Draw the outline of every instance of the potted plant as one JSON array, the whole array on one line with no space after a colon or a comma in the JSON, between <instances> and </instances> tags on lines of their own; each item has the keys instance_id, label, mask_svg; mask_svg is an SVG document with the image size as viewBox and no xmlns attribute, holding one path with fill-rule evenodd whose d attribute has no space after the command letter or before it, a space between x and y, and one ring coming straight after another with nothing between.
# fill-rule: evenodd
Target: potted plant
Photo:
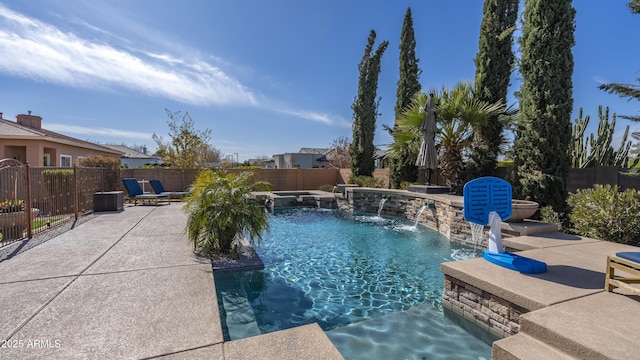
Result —
<instances>
[{"instance_id":1,"label":"potted plant","mask_svg":"<svg viewBox=\"0 0 640 360\"><path fill-rule=\"evenodd\" d=\"M251 193L257 187L265 187L268 183L261 182L248 184L253 174L245 171L237 176L220 171L205 170L200 173L191 187L189 194L186 198L184 208L188 216L186 230L189 239L195 250L212 257L236 257L237 251L242 245L242 239L248 239L252 245L255 240L261 240L262 232L269 229L268 215L263 204L256 199Z\"/></svg>"},{"instance_id":2,"label":"potted plant","mask_svg":"<svg viewBox=\"0 0 640 360\"><path fill-rule=\"evenodd\" d=\"M0 203L0 213L12 213L17 212L24 211L25 207L25 205L24 200L22 200L9 199L1 202Z\"/></svg>"}]
</instances>

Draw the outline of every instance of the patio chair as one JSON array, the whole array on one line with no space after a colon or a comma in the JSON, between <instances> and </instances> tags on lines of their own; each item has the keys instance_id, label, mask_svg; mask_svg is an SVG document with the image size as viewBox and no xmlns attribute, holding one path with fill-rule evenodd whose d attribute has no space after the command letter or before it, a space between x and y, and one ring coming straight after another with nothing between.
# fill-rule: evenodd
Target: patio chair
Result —
<instances>
[{"instance_id":1,"label":"patio chair","mask_svg":"<svg viewBox=\"0 0 640 360\"><path fill-rule=\"evenodd\" d=\"M129 198L134 200L134 205L137 205L138 200L142 203L147 202L149 203L154 202L156 206L160 201L165 201L170 204L170 199L168 195L164 194L145 194L139 184L136 178L123 178L122 182L129 197Z\"/></svg>"},{"instance_id":2,"label":"patio chair","mask_svg":"<svg viewBox=\"0 0 640 360\"><path fill-rule=\"evenodd\" d=\"M150 182L149 183L152 187L155 194L164 194L168 196L172 199L181 199L189 193L187 192L174 192L166 191L160 180L156 179L152 179L148 181Z\"/></svg>"},{"instance_id":3,"label":"patio chair","mask_svg":"<svg viewBox=\"0 0 640 360\"><path fill-rule=\"evenodd\" d=\"M631 284L640 284L640 252L618 252L615 256L610 254L607 258L607 266L605 282L605 289L609 292L613 291L615 287L622 289L635 295L640 295L640 287L635 287ZM615 270L619 270L626 273L632 277L616 277Z\"/></svg>"}]
</instances>

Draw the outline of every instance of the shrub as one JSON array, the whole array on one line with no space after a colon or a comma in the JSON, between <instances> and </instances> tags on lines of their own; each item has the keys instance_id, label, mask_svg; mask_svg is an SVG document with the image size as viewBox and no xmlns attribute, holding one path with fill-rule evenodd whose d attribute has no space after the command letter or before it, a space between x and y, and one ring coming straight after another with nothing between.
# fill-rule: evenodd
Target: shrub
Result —
<instances>
[{"instance_id":1,"label":"shrub","mask_svg":"<svg viewBox=\"0 0 640 360\"><path fill-rule=\"evenodd\" d=\"M274 190L274 186L270 183L265 181L257 181L259 182L254 182L250 187L252 192L253 191L259 192L257 191L266 192L270 192ZM249 181L249 182L254 181L255 176L252 176Z\"/></svg>"},{"instance_id":2,"label":"shrub","mask_svg":"<svg viewBox=\"0 0 640 360\"><path fill-rule=\"evenodd\" d=\"M334 186L332 185L326 184L322 184L324 185L319 186L318 190L321 191L329 192L333 192L334 190Z\"/></svg>"},{"instance_id":3,"label":"shrub","mask_svg":"<svg viewBox=\"0 0 640 360\"><path fill-rule=\"evenodd\" d=\"M48 169L42 171L42 180L49 196L49 201L53 207L52 211L57 214L67 214L73 212L74 192L74 170L70 168L63 169Z\"/></svg>"},{"instance_id":4,"label":"shrub","mask_svg":"<svg viewBox=\"0 0 640 360\"><path fill-rule=\"evenodd\" d=\"M379 188L383 188L385 182L381 179L377 179L373 177L360 175L361 176L354 176L352 175L349 179L349 183L356 184L357 184L361 187Z\"/></svg>"},{"instance_id":5,"label":"shrub","mask_svg":"<svg viewBox=\"0 0 640 360\"><path fill-rule=\"evenodd\" d=\"M399 189L406 190L408 190L410 185L414 184L413 183L406 181L402 181L400 184Z\"/></svg>"},{"instance_id":6,"label":"shrub","mask_svg":"<svg viewBox=\"0 0 640 360\"><path fill-rule=\"evenodd\" d=\"M542 222L551 223L557 225L559 231L566 232L570 232L570 228L567 223L568 219L565 213L560 213L555 211L552 206L548 205L540 208L540 217Z\"/></svg>"},{"instance_id":7,"label":"shrub","mask_svg":"<svg viewBox=\"0 0 640 360\"><path fill-rule=\"evenodd\" d=\"M577 234L603 240L638 246L640 245L640 193L633 188L620 193L617 186L603 185L596 184L593 188L578 190L575 194L571 194L567 201L572 209L569 217Z\"/></svg>"},{"instance_id":8,"label":"shrub","mask_svg":"<svg viewBox=\"0 0 640 360\"><path fill-rule=\"evenodd\" d=\"M117 190L120 184L121 173L120 168L120 159L106 156L97 155L79 159L79 165L85 167L97 167L105 169L104 178L105 182L104 184L105 188L104 191L112 191Z\"/></svg>"}]
</instances>

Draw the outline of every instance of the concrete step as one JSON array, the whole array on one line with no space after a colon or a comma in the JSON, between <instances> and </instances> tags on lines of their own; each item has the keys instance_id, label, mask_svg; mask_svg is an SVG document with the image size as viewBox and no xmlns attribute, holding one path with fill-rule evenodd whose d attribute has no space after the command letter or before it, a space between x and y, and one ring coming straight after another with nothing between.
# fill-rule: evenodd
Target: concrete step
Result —
<instances>
[{"instance_id":1,"label":"concrete step","mask_svg":"<svg viewBox=\"0 0 640 360\"><path fill-rule=\"evenodd\" d=\"M570 360L577 359L553 347L547 345L524 333L521 333L499 340L493 343L492 348L492 360L537 360L541 359L550 360Z\"/></svg>"},{"instance_id":2,"label":"concrete step","mask_svg":"<svg viewBox=\"0 0 640 360\"><path fill-rule=\"evenodd\" d=\"M597 360L612 359L618 359L623 360L637 358L639 353L637 337L637 316L640 312L640 303L637 298L608 292L604 292L584 297L558 304L522 315L520 319L522 333L555 348L560 349L567 354L576 358Z\"/></svg>"}]
</instances>

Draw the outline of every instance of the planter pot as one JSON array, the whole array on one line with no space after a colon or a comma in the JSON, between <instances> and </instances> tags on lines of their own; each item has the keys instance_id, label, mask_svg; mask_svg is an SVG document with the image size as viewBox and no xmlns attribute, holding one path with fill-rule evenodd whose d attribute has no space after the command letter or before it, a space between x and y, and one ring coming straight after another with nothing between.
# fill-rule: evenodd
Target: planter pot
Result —
<instances>
[{"instance_id":1,"label":"planter pot","mask_svg":"<svg viewBox=\"0 0 640 360\"><path fill-rule=\"evenodd\" d=\"M539 207L539 204L536 202L524 200L517 200L513 199L512 202L512 213L511 217L506 221L511 222L522 222L524 219L529 218L535 214Z\"/></svg>"},{"instance_id":2,"label":"planter pot","mask_svg":"<svg viewBox=\"0 0 640 360\"><path fill-rule=\"evenodd\" d=\"M2 241L18 239L22 237L24 229L26 229L28 220L26 211L20 211L22 212L4 213L0 213L0 231L2 234ZM31 208L32 220L39 214L39 209Z\"/></svg>"}]
</instances>

